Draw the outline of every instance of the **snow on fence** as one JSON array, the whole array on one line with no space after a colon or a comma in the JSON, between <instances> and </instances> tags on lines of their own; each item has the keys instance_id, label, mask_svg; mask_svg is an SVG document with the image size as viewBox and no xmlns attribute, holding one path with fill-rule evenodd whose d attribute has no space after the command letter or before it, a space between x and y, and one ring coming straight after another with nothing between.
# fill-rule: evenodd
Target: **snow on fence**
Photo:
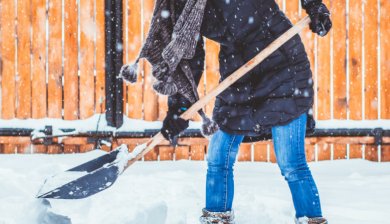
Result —
<instances>
[{"instance_id":1,"label":"snow on fence","mask_svg":"<svg viewBox=\"0 0 390 224\"><path fill-rule=\"evenodd\" d=\"M104 1L90 0L64 0L60 1L22 0L0 1L0 119L53 118L68 120L85 119L105 111L105 59ZM316 94L313 114L317 120L390 120L390 99L389 95L390 83L390 2L386 0L323 0L331 9L334 26L331 33L325 39L316 36L306 29L301 35L304 42L312 65ZM312 138L307 140L308 160L312 161L325 159L364 158L376 161L390 161L390 146L374 146L373 140L350 138ZM138 83L124 86L124 114L130 118L148 121L163 120L167 109L167 98L153 93L151 86L150 66L141 60ZM125 63L134 61L148 30L154 4L154 0L123 0L123 17L124 59ZM68 138L60 144L47 146L39 145L32 146L28 137L0 137L0 153L27 152L81 152L89 150L94 146L84 138ZM207 141L200 138L186 138L181 141L182 145L175 149L165 145L160 146L146 156L145 160L186 159L204 159ZM206 39L206 62L205 71L198 89L201 96L205 94L218 84L218 57L219 45ZM254 144L243 144L239 160L268 161L275 161L271 142L261 142ZM294 23L304 16L299 0L277 0L278 4ZM114 139L114 145L124 142L131 147L144 139ZM213 101L205 109L208 114L212 113Z\"/></svg>"}]
</instances>

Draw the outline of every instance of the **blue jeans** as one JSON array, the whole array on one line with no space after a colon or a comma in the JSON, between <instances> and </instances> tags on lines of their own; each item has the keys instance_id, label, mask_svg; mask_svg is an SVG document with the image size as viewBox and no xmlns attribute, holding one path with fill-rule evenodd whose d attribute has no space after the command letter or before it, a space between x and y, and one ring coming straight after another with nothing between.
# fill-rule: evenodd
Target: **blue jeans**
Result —
<instances>
[{"instance_id":1,"label":"blue jeans","mask_svg":"<svg viewBox=\"0 0 390 224\"><path fill-rule=\"evenodd\" d=\"M310 217L321 217L322 215L319 194L316 186L306 161L304 140L306 129L306 114L302 114L301 116L286 125L273 127L272 132L274 147L278 165L289 186L292 196L297 218L305 216ZM206 210L214 212L223 212L231 210L234 196L234 185L233 168L240 144L245 136L239 135L232 135L220 130L213 135L209 144L207 160L208 164L206 187Z\"/></svg>"}]
</instances>

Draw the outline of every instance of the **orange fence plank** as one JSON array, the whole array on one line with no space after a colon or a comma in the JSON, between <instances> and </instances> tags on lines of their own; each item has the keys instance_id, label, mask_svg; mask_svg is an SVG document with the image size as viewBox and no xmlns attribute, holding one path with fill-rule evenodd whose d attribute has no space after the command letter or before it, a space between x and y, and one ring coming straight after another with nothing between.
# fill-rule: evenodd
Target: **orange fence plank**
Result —
<instances>
[{"instance_id":1,"label":"orange fence plank","mask_svg":"<svg viewBox=\"0 0 390 224\"><path fill-rule=\"evenodd\" d=\"M380 38L381 44L380 42L381 50L381 78L380 76L381 82L380 84L381 88L381 118L386 119L390 119L390 75L389 77L390 71L390 54L389 50L390 42L390 2L387 0L380 0L380 7L381 10L380 15Z\"/></svg>"},{"instance_id":2,"label":"orange fence plank","mask_svg":"<svg viewBox=\"0 0 390 224\"><path fill-rule=\"evenodd\" d=\"M48 116L52 118L62 118L62 6L60 1L54 1L49 4L49 53L48 57L49 67L48 92Z\"/></svg>"},{"instance_id":3,"label":"orange fence plank","mask_svg":"<svg viewBox=\"0 0 390 224\"><path fill-rule=\"evenodd\" d=\"M300 0L286 0L285 4L286 6L286 14L287 16L291 21L294 25L299 19L299 10Z\"/></svg>"},{"instance_id":4,"label":"orange fence plank","mask_svg":"<svg viewBox=\"0 0 390 224\"><path fill-rule=\"evenodd\" d=\"M141 47L142 43L143 36L142 31L142 24L141 15L142 11L141 8L142 0L130 0L126 2L129 4L125 14L127 17L127 31L125 28L124 31L128 41L125 41L125 48L126 54L124 54L125 58L127 54L127 60L125 60L125 63L134 63L137 57ZM143 93L142 76L142 72L143 64L139 62L137 83L127 85L127 105L128 103L127 115L131 118L142 119L142 105Z\"/></svg>"},{"instance_id":5,"label":"orange fence plank","mask_svg":"<svg viewBox=\"0 0 390 224\"><path fill-rule=\"evenodd\" d=\"M1 153L8 154L14 154L18 151L17 150L16 144L3 144L3 152Z\"/></svg>"},{"instance_id":6,"label":"orange fence plank","mask_svg":"<svg viewBox=\"0 0 390 224\"><path fill-rule=\"evenodd\" d=\"M362 119L362 55L362 1L349 1L349 35L348 33L349 40L349 55L350 55L348 64L349 68L349 93L350 95L348 105L349 103L349 110L350 118L356 120Z\"/></svg>"},{"instance_id":7,"label":"orange fence plank","mask_svg":"<svg viewBox=\"0 0 390 224\"><path fill-rule=\"evenodd\" d=\"M346 85L347 63L346 53L347 51L347 26L346 4L346 0L339 0L337 1L332 1L332 6L331 11L333 16L332 17L333 26L332 30L333 40L333 86L334 84L333 93L334 94L333 111L334 119L347 119L347 95Z\"/></svg>"},{"instance_id":8,"label":"orange fence plank","mask_svg":"<svg viewBox=\"0 0 390 224\"><path fill-rule=\"evenodd\" d=\"M330 44L331 34L329 33L324 37L318 37L318 49L317 47L318 57L317 63L318 69L317 82L318 84L317 89L318 101L317 105L318 115L317 119L324 120L331 119L331 84L330 80L331 76L331 65ZM325 5L329 5L329 1L324 1Z\"/></svg>"},{"instance_id":9,"label":"orange fence plank","mask_svg":"<svg viewBox=\"0 0 390 224\"><path fill-rule=\"evenodd\" d=\"M384 162L390 162L390 146L382 146L381 149L381 161Z\"/></svg>"},{"instance_id":10,"label":"orange fence plank","mask_svg":"<svg viewBox=\"0 0 390 224\"><path fill-rule=\"evenodd\" d=\"M166 116L168 109L168 96L158 95L158 120L162 121Z\"/></svg>"},{"instance_id":11,"label":"orange fence plank","mask_svg":"<svg viewBox=\"0 0 390 224\"><path fill-rule=\"evenodd\" d=\"M303 43L304 44L308 59L309 59L311 69L312 73L312 78L310 81L314 87L315 79L316 81L315 66L315 36L309 28L307 27L301 32L300 36ZM316 108L316 104L314 104L312 109L313 117L315 114ZM301 13L301 18L302 18L307 15L306 12L303 11L302 15Z\"/></svg>"},{"instance_id":12,"label":"orange fence plank","mask_svg":"<svg viewBox=\"0 0 390 224\"><path fill-rule=\"evenodd\" d=\"M335 160L346 159L347 157L347 152L345 144L333 144L333 159Z\"/></svg>"},{"instance_id":13,"label":"orange fence plank","mask_svg":"<svg viewBox=\"0 0 390 224\"><path fill-rule=\"evenodd\" d=\"M46 2L39 0L32 0L31 4L32 8L32 70L32 115L33 118L42 118L47 116L47 108L46 101L47 103L46 88L46 38L42 38L46 36Z\"/></svg>"},{"instance_id":14,"label":"orange fence plank","mask_svg":"<svg viewBox=\"0 0 390 224\"><path fill-rule=\"evenodd\" d=\"M205 158L205 145L191 145L190 148L190 154L191 160L198 161L203 161Z\"/></svg>"},{"instance_id":15,"label":"orange fence plank","mask_svg":"<svg viewBox=\"0 0 390 224\"><path fill-rule=\"evenodd\" d=\"M216 87L219 83L219 77L220 79L219 70L219 62L218 57L220 46L215 42L208 39L206 41L205 48L206 56L205 54L206 64L206 94ZM212 99L206 106L205 112L211 117L212 113L214 107L215 99Z\"/></svg>"},{"instance_id":16,"label":"orange fence plank","mask_svg":"<svg viewBox=\"0 0 390 224\"><path fill-rule=\"evenodd\" d=\"M350 144L349 149L349 158L352 159L360 159L364 158L362 156L362 145L360 145Z\"/></svg>"},{"instance_id":17,"label":"orange fence plank","mask_svg":"<svg viewBox=\"0 0 390 224\"><path fill-rule=\"evenodd\" d=\"M59 154L63 152L63 148L62 147L57 145L58 146L49 146L47 152L47 154Z\"/></svg>"},{"instance_id":18,"label":"orange fence plank","mask_svg":"<svg viewBox=\"0 0 390 224\"><path fill-rule=\"evenodd\" d=\"M266 144L262 142L256 142L258 143L254 143L254 161L259 162L267 162L267 144Z\"/></svg>"},{"instance_id":19,"label":"orange fence plank","mask_svg":"<svg viewBox=\"0 0 390 224\"><path fill-rule=\"evenodd\" d=\"M317 144L317 151L318 157L318 161L325 160L330 160L331 158L331 144Z\"/></svg>"},{"instance_id":20,"label":"orange fence plank","mask_svg":"<svg viewBox=\"0 0 390 224\"><path fill-rule=\"evenodd\" d=\"M158 160L158 147L155 147L155 148L148 152L144 157L144 161L154 161Z\"/></svg>"},{"instance_id":21,"label":"orange fence plank","mask_svg":"<svg viewBox=\"0 0 390 224\"><path fill-rule=\"evenodd\" d=\"M96 52L95 50L96 58L96 63L95 67L96 71L95 88L95 113L103 113L105 110L105 20L105 10L104 1L95 1L96 6Z\"/></svg>"},{"instance_id":22,"label":"orange fence plank","mask_svg":"<svg viewBox=\"0 0 390 224\"><path fill-rule=\"evenodd\" d=\"M315 145L311 144L306 144L305 147L306 158L307 162L310 162L315 161L316 157L315 159Z\"/></svg>"},{"instance_id":23,"label":"orange fence plank","mask_svg":"<svg viewBox=\"0 0 390 224\"><path fill-rule=\"evenodd\" d=\"M18 42L18 72L17 70L18 77L16 85L17 91L17 100L16 117L22 119L31 118L31 58L30 59L31 52L31 30L25 27L31 27L30 12L31 7L30 0L19 0L17 8L18 18L17 34L18 36L17 40Z\"/></svg>"},{"instance_id":24,"label":"orange fence plank","mask_svg":"<svg viewBox=\"0 0 390 224\"><path fill-rule=\"evenodd\" d=\"M64 97L64 118L67 120L73 120L78 119L79 115L78 104L79 104L78 81L78 43L77 39L78 35L78 16L78 10L77 1L71 0L64 0L64 9L65 13L64 22L65 26L64 41Z\"/></svg>"},{"instance_id":25,"label":"orange fence plank","mask_svg":"<svg viewBox=\"0 0 390 224\"><path fill-rule=\"evenodd\" d=\"M274 146L273 142L270 142L268 145L270 154L269 157L269 162L275 163L277 162L276 158L275 149L274 151Z\"/></svg>"},{"instance_id":26,"label":"orange fence plank","mask_svg":"<svg viewBox=\"0 0 390 224\"><path fill-rule=\"evenodd\" d=\"M80 71L80 81L79 90L80 100L79 104L80 114L80 118L83 119L90 117L94 114L94 48L94 35L93 28L95 27L94 18L94 0L80 0L80 20L80 46L79 53L80 59L79 63Z\"/></svg>"},{"instance_id":27,"label":"orange fence plank","mask_svg":"<svg viewBox=\"0 0 390 224\"><path fill-rule=\"evenodd\" d=\"M188 160L190 157L190 150L189 146L179 146L175 148L175 160Z\"/></svg>"},{"instance_id":28,"label":"orange fence plank","mask_svg":"<svg viewBox=\"0 0 390 224\"><path fill-rule=\"evenodd\" d=\"M64 153L67 154L78 153L79 151L79 146L77 145L65 145L64 148Z\"/></svg>"},{"instance_id":29,"label":"orange fence plank","mask_svg":"<svg viewBox=\"0 0 390 224\"><path fill-rule=\"evenodd\" d=\"M0 67L1 83L1 97L2 95L1 104L1 118L6 119L10 119L15 117L15 107L16 109L15 100L15 77L16 73L15 60L15 19L15 1L2 1L0 9L0 21L1 25L0 34L0 41L1 49L0 47L1 59ZM6 148L8 147L4 146Z\"/></svg>"},{"instance_id":30,"label":"orange fence plank","mask_svg":"<svg viewBox=\"0 0 390 224\"><path fill-rule=\"evenodd\" d=\"M365 147L365 159L371 161L378 161L378 148L377 146L367 145Z\"/></svg>"},{"instance_id":31,"label":"orange fence plank","mask_svg":"<svg viewBox=\"0 0 390 224\"><path fill-rule=\"evenodd\" d=\"M365 40L364 47L365 69L365 84L364 88L365 100L365 119L378 119L378 54L378 32L376 32L378 28L378 7L377 0L367 0L363 1L365 13L364 20L364 36Z\"/></svg>"},{"instance_id":32,"label":"orange fence plank","mask_svg":"<svg viewBox=\"0 0 390 224\"><path fill-rule=\"evenodd\" d=\"M143 96L144 110L144 119L148 121L153 121L157 120L158 116L158 97L152 86L153 80L154 79L152 76L151 72L152 70L150 64L144 60L145 61L144 66L144 92ZM145 31L144 36L145 34L144 39L146 39L146 35L149 30L152 15L154 6L154 1L152 0L145 0L144 3L144 29Z\"/></svg>"},{"instance_id":33,"label":"orange fence plank","mask_svg":"<svg viewBox=\"0 0 390 224\"><path fill-rule=\"evenodd\" d=\"M252 144L248 143L242 143L240 146L240 147L238 155L238 161L251 161L251 150Z\"/></svg>"},{"instance_id":34,"label":"orange fence plank","mask_svg":"<svg viewBox=\"0 0 390 224\"><path fill-rule=\"evenodd\" d=\"M159 149L159 153L160 161L173 160L173 155L175 150L174 147L170 146L160 146L158 147Z\"/></svg>"}]
</instances>

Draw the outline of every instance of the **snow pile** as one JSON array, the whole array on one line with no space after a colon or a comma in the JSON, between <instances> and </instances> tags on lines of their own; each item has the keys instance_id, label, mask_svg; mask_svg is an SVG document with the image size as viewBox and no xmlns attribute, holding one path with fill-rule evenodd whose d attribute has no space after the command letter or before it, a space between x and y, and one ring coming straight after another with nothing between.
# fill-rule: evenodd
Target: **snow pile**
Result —
<instances>
[{"instance_id":1,"label":"snow pile","mask_svg":"<svg viewBox=\"0 0 390 224\"><path fill-rule=\"evenodd\" d=\"M118 179L114 185L104 191L89 198L78 200L50 200L51 207L34 198L46 178L103 154L99 150L83 154L59 155L0 155L0 224L49 224L49 220L58 219L64 221L68 216L74 224L197 224L204 204L206 163L202 162L181 161L171 162L137 162L123 173ZM310 164L320 192L323 206L323 212L330 222L336 224L365 224L369 223L382 224L390 223L388 218L390 191L390 163L375 163L359 160L343 161L329 161ZM289 224L293 223L294 212L288 187L284 181L276 164L264 163L237 163L235 169L236 186L234 206L238 224Z\"/></svg>"}]
</instances>

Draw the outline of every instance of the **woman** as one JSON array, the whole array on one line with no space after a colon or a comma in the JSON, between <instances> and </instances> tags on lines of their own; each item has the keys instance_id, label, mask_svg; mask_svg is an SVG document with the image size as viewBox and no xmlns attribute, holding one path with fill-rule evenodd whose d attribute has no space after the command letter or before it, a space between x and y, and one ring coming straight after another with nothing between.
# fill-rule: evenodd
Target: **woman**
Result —
<instances>
[{"instance_id":1,"label":"woman","mask_svg":"<svg viewBox=\"0 0 390 224\"><path fill-rule=\"evenodd\" d=\"M213 117L220 129L212 136L209 144L207 160L208 164L206 187L206 203L200 223L234 223L234 217L232 209L234 190L233 167L241 142L263 139L272 132L272 136L278 165L290 189L296 213L296 223L324 224L328 222L322 216L319 194L311 173L306 162L304 144L306 127L313 128L313 121L310 113L313 102L312 75L309 62L300 38L298 34L275 52L262 63L231 86L217 97L213 113ZM274 0L248 0L244 1L236 0L208 0L201 29L202 35L217 42L221 45L219 57L221 81L227 77L252 58L280 35L290 28L292 24L279 8ZM167 139L172 140L181 132L188 127L188 122L177 117L191 104L178 94L169 98L169 109L168 114L163 123L162 132ZM309 15L312 21L310 27L312 31L322 36L326 35L332 26L328 10L321 0L302 0L302 7ZM198 83L202 73L204 55L201 50L197 50L195 57L190 64ZM203 42L201 37L198 44L199 49L203 49ZM183 7L183 1L178 0L177 7Z\"/></svg>"}]
</instances>

